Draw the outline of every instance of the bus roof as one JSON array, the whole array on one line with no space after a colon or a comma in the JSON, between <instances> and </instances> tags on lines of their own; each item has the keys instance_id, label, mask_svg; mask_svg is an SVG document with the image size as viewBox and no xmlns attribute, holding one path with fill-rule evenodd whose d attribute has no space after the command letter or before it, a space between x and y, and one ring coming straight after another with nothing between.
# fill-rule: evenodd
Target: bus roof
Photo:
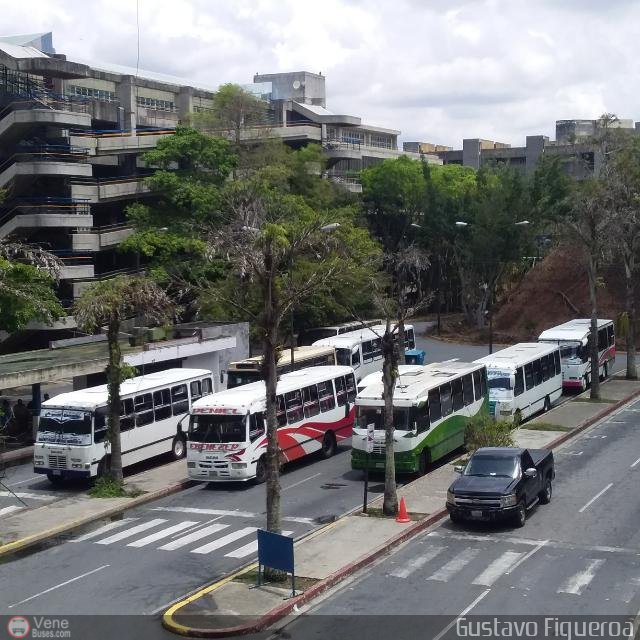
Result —
<instances>
[{"instance_id":1,"label":"bus roof","mask_svg":"<svg viewBox=\"0 0 640 640\"><path fill-rule=\"evenodd\" d=\"M456 361L448 361L437 363L430 363L424 366L417 366L414 371L404 373L395 388L393 401L395 406L412 406L419 399L426 399L428 391L452 379L460 377L484 368L484 363L471 363ZM383 386L381 380L361 390L357 395L356 404L365 405L382 406L383 402L382 398Z\"/></svg>"},{"instance_id":2,"label":"bus roof","mask_svg":"<svg viewBox=\"0 0 640 640\"><path fill-rule=\"evenodd\" d=\"M382 371L377 371L370 374L361 379L358 383L358 389L363 389L372 384L381 383L382 379ZM401 381L402 376L407 373L409 373L423 369L424 365L398 365L399 380Z\"/></svg>"},{"instance_id":3,"label":"bus roof","mask_svg":"<svg viewBox=\"0 0 640 640\"><path fill-rule=\"evenodd\" d=\"M332 352L333 347L329 346L299 346L294 348L294 362L298 362L308 358L312 358L317 356L328 355ZM243 369L241 368L253 369L261 366L262 356L255 356L238 361L230 362L228 368ZM283 348L278 359L278 366L291 364L291 353L290 348Z\"/></svg>"},{"instance_id":4,"label":"bus roof","mask_svg":"<svg viewBox=\"0 0 640 640\"><path fill-rule=\"evenodd\" d=\"M120 387L121 397L124 397L194 379L212 375L211 371L204 369L173 368L132 378L123 382ZM90 410L94 410L98 407L107 405L108 393L107 384L75 391L60 394L42 403L42 407L69 407Z\"/></svg>"},{"instance_id":5,"label":"bus roof","mask_svg":"<svg viewBox=\"0 0 640 640\"><path fill-rule=\"evenodd\" d=\"M352 348L363 341L377 339L382 337L386 329L385 325L376 325L372 327L349 332L319 340L313 343L313 345L331 346L337 348ZM407 324L404 330L413 329L413 325Z\"/></svg>"},{"instance_id":6,"label":"bus roof","mask_svg":"<svg viewBox=\"0 0 640 640\"><path fill-rule=\"evenodd\" d=\"M541 333L538 340L543 341L547 340L560 341L576 341L581 342L587 339L590 331L591 319L574 319L546 330ZM597 325L599 329L610 324L614 324L612 320L604 319L597 319Z\"/></svg>"},{"instance_id":7,"label":"bus roof","mask_svg":"<svg viewBox=\"0 0 640 640\"><path fill-rule=\"evenodd\" d=\"M263 408L265 404L266 391L264 381L258 381L211 394L196 401L192 406L192 413L209 413L208 408L215 407L232 409L231 413L245 413L252 408ZM319 366L310 367L283 374L277 384L277 393L280 394L295 390L311 384L316 384L323 381L353 372L352 367L340 366Z\"/></svg>"},{"instance_id":8,"label":"bus roof","mask_svg":"<svg viewBox=\"0 0 640 640\"><path fill-rule=\"evenodd\" d=\"M559 349L558 344L553 344L541 342L535 343L519 343L478 359L473 362L485 364L488 369L508 369L514 371L519 367Z\"/></svg>"}]
</instances>

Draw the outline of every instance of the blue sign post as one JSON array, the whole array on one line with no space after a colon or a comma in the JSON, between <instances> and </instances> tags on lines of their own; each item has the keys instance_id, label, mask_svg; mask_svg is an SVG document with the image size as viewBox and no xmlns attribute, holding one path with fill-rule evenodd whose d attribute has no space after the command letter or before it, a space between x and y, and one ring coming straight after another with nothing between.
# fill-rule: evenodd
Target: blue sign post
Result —
<instances>
[{"instance_id":1,"label":"blue sign post","mask_svg":"<svg viewBox=\"0 0 640 640\"><path fill-rule=\"evenodd\" d=\"M264 567L268 567L286 572L292 574L292 597L295 596L295 579L293 539L287 536L260 529L257 531L258 549L258 586L262 585L262 575Z\"/></svg>"}]
</instances>

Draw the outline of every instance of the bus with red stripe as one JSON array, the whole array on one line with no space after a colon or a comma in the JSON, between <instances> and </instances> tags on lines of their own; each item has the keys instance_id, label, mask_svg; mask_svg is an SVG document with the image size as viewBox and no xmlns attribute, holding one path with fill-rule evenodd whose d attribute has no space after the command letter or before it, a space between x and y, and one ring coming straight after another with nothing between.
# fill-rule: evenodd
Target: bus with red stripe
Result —
<instances>
[{"instance_id":1,"label":"bus with red stripe","mask_svg":"<svg viewBox=\"0 0 640 640\"><path fill-rule=\"evenodd\" d=\"M591 319L575 319L546 330L540 334L538 341L556 344L560 345L560 350L562 374L563 389L585 390L591 383L591 366L589 350L589 344L591 332ZM597 319L597 334L599 369L598 373L600 378L605 379L612 371L612 366L615 361L616 349L614 324L612 320Z\"/></svg>"},{"instance_id":2,"label":"bus with red stripe","mask_svg":"<svg viewBox=\"0 0 640 640\"><path fill-rule=\"evenodd\" d=\"M191 480L214 482L255 480L258 484L266 480L266 392L264 382L260 381L212 394L194 403L190 413L187 448L188 475ZM282 464L318 452L326 459L335 453L339 443L351 437L355 414L356 381L353 368L345 366L319 366L302 369L282 375L277 384L277 406L278 440Z\"/></svg>"}]
</instances>

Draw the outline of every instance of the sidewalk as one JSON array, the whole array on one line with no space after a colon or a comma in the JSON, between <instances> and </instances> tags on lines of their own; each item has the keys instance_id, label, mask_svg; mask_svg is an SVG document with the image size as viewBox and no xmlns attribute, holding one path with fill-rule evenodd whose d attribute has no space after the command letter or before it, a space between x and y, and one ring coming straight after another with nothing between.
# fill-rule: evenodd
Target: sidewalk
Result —
<instances>
[{"instance_id":1,"label":"sidewalk","mask_svg":"<svg viewBox=\"0 0 640 640\"><path fill-rule=\"evenodd\" d=\"M291 598L290 582L255 588L255 564L203 589L169 608L163 616L163 625L171 631L185 636L223 637L257 632L270 626L375 559L432 525L445 516L446 491L455 477L454 462L449 462L399 489L398 496L404 498L413 521L408 524L399 524L390 519L354 513L308 535L295 543L296 582L304 591ZM587 402L588 392L527 423L516 431L516 445L530 448L557 447L571 437L614 411L631 398L640 395L640 382L612 379L602 386L603 398L617 402ZM369 503L373 511L382 507L382 496Z\"/></svg>"},{"instance_id":2,"label":"sidewalk","mask_svg":"<svg viewBox=\"0 0 640 640\"><path fill-rule=\"evenodd\" d=\"M98 520L110 518L128 509L178 491L191 484L186 475L186 464L184 460L180 460L125 478L125 488L130 491L141 491L145 493L133 498L94 498L84 494L62 499L40 507L21 511L3 518L0 530L0 557L37 544L48 539L73 530Z\"/></svg>"},{"instance_id":3,"label":"sidewalk","mask_svg":"<svg viewBox=\"0 0 640 640\"><path fill-rule=\"evenodd\" d=\"M33 445L30 445L14 449L10 449L0 454L0 469L23 464L32 459L33 455Z\"/></svg>"}]
</instances>

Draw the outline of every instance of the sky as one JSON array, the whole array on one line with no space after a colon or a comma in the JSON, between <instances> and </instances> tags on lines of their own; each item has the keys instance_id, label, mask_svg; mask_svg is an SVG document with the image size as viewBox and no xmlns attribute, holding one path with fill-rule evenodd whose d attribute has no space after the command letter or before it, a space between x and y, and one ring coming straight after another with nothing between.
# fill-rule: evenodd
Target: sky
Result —
<instances>
[{"instance_id":1,"label":"sky","mask_svg":"<svg viewBox=\"0 0 640 640\"><path fill-rule=\"evenodd\" d=\"M595 118L606 112L640 121L638 45L640 2L633 0L138 0L140 68L190 79L213 87L226 82L251 83L254 74L304 70L325 75L328 108L337 113L361 116L363 123L402 130L401 140L420 140L461 148L463 138L483 138L523 146L527 135L545 134L554 140L556 119ZM72 58L136 66L138 46L135 0L0 0L0 36L53 30L54 48Z\"/></svg>"}]
</instances>

